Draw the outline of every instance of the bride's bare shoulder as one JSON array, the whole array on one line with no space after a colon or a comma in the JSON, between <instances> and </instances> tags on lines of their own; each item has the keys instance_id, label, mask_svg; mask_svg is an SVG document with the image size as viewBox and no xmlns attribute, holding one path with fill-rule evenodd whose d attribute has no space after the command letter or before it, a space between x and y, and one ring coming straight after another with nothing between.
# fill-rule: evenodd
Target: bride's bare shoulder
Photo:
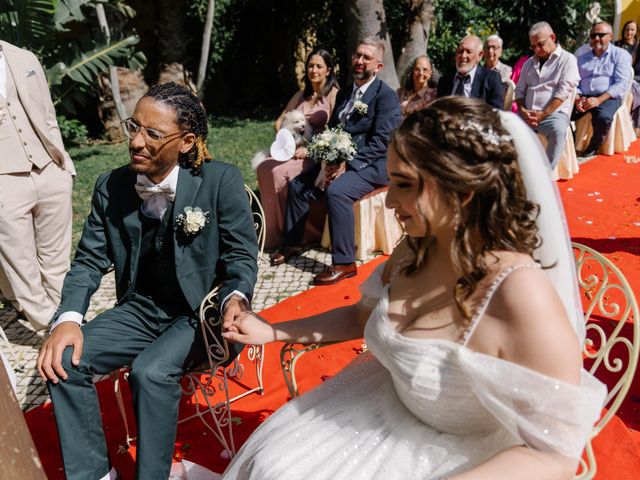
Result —
<instances>
[{"instance_id":1,"label":"bride's bare shoulder","mask_svg":"<svg viewBox=\"0 0 640 480\"><path fill-rule=\"evenodd\" d=\"M487 313L500 324L500 355L506 359L553 377L576 382L579 378L580 356L579 343L561 300L551 282L541 268L517 268L506 277L495 292Z\"/></svg>"},{"instance_id":2,"label":"bride's bare shoulder","mask_svg":"<svg viewBox=\"0 0 640 480\"><path fill-rule=\"evenodd\" d=\"M389 283L392 277L401 265L412 252L406 237L404 237L395 248L387 261L384 268L382 278L384 284Z\"/></svg>"}]
</instances>

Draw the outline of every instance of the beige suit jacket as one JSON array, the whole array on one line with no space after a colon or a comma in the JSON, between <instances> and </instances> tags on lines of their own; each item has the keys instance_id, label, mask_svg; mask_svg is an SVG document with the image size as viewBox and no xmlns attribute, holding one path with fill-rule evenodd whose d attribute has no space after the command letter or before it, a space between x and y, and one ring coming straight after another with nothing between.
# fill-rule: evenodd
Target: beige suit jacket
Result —
<instances>
[{"instance_id":1,"label":"beige suit jacket","mask_svg":"<svg viewBox=\"0 0 640 480\"><path fill-rule=\"evenodd\" d=\"M7 76L12 75L21 103L45 148L54 161L62 168L75 175L75 168L71 159L64 147L46 76L42 67L35 55L27 50L15 46L5 41L0 40L6 63ZM25 72L34 71L37 88L33 88L33 83L24 81Z\"/></svg>"}]
</instances>

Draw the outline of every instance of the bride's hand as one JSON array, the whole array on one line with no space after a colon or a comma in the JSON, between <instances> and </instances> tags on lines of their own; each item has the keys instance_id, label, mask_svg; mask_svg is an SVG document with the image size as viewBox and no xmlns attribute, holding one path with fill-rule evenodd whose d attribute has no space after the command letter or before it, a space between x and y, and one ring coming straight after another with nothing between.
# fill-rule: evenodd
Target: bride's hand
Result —
<instances>
[{"instance_id":1,"label":"bride's hand","mask_svg":"<svg viewBox=\"0 0 640 480\"><path fill-rule=\"evenodd\" d=\"M222 336L227 340L232 342L253 345L260 345L275 341L275 329L265 320L251 311L243 311L232 319L223 323L223 331Z\"/></svg>"}]
</instances>

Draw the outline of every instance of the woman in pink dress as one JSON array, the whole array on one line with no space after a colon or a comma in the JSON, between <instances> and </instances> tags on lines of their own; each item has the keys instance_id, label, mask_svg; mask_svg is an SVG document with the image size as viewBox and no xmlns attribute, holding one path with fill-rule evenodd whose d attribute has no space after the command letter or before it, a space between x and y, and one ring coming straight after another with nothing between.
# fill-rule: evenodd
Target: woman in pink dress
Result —
<instances>
[{"instance_id":1,"label":"woman in pink dress","mask_svg":"<svg viewBox=\"0 0 640 480\"><path fill-rule=\"evenodd\" d=\"M306 74L304 80L305 88L295 93L274 125L276 132L280 129L284 117L286 113L295 109L303 112L312 132L304 132L307 139L323 130L330 119L335 103L336 94L339 87L334 73L332 57L325 49L316 49L308 55L306 62ZM313 165L313 161L307 157L307 151L305 147L299 147L295 152L293 158L285 162L281 162L269 157L260 164L256 171L261 200L266 219L266 233L265 248L273 248L282 244L282 233L286 204L288 182L306 169Z\"/></svg>"}]
</instances>

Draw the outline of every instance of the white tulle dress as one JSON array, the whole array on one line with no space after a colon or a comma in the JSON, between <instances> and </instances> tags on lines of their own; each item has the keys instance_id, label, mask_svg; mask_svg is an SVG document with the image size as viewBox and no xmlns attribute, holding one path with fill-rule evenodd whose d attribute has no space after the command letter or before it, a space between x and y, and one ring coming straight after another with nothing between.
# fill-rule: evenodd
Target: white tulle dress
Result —
<instances>
[{"instance_id":1,"label":"white tulle dress","mask_svg":"<svg viewBox=\"0 0 640 480\"><path fill-rule=\"evenodd\" d=\"M388 318L388 286L382 284L381 265L362 287L364 300L377 303L365 327L365 339L372 355L356 361L336 376L305 395L286 404L259 427L243 446L222 477L226 479L305 479L437 479L470 469L507 447L524 444L539 450L551 450L578 459L593 424L598 419L606 392L605 386L584 370L580 386L565 383L518 365L468 349L466 343L500 283L515 267L503 271L492 284L463 341L459 343L444 340L408 338L394 330Z\"/></svg>"}]
</instances>

